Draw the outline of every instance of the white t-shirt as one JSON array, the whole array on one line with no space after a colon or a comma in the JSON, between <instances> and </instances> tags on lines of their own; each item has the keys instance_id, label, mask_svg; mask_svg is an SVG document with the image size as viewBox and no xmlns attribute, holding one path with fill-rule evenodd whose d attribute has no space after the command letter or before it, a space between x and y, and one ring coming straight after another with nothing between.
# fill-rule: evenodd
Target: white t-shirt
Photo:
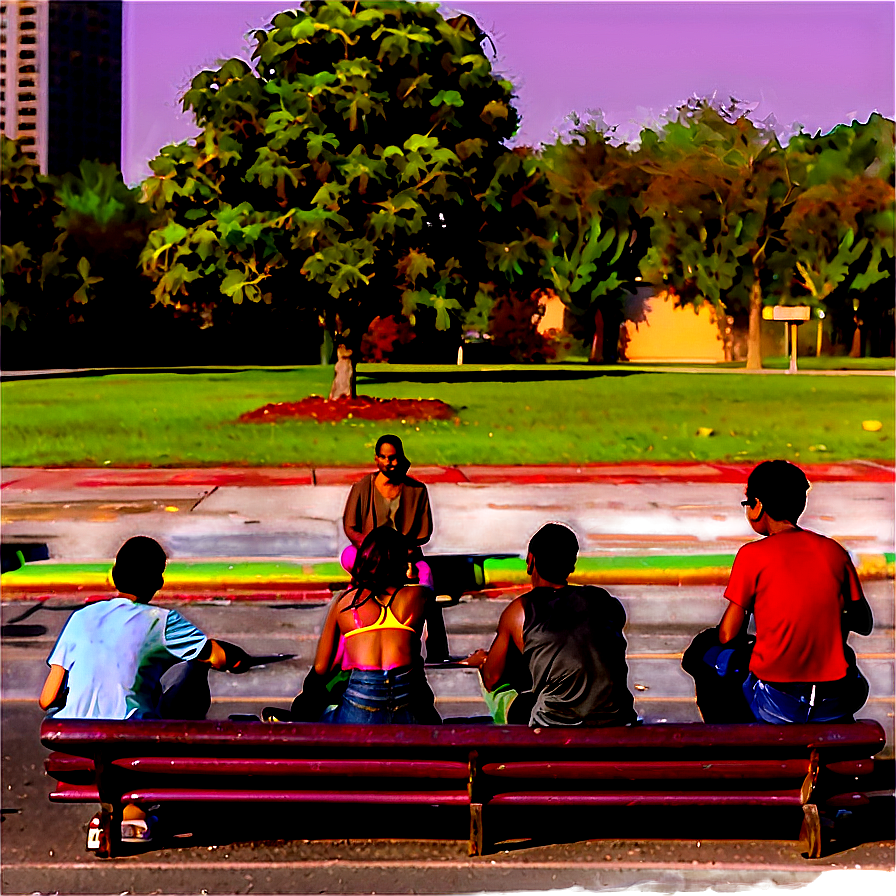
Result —
<instances>
[{"instance_id":1,"label":"white t-shirt","mask_svg":"<svg viewBox=\"0 0 896 896\"><path fill-rule=\"evenodd\" d=\"M68 693L65 706L53 714L57 718L88 719L117 719L157 717L156 707L160 696L160 680L165 671L177 662L196 658L209 639L177 612L143 604L121 596L93 603L74 612L67 621L47 661L48 665L58 665L66 670Z\"/></svg>"}]
</instances>

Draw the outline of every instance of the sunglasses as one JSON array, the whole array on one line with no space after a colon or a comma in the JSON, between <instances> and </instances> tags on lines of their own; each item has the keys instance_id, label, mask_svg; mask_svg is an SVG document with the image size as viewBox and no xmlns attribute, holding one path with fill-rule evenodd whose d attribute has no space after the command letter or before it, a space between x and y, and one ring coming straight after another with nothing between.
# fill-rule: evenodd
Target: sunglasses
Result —
<instances>
[{"instance_id":1,"label":"sunglasses","mask_svg":"<svg viewBox=\"0 0 896 896\"><path fill-rule=\"evenodd\" d=\"M751 510L755 507L757 499L755 498L750 498L740 502L742 507L749 507Z\"/></svg>"}]
</instances>

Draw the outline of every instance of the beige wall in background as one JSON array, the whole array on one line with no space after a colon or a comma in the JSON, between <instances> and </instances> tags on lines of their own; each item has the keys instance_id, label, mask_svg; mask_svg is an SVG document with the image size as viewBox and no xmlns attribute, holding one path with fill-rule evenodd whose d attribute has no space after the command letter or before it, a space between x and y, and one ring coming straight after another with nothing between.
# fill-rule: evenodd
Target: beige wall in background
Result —
<instances>
[{"instance_id":1,"label":"beige wall in background","mask_svg":"<svg viewBox=\"0 0 896 896\"><path fill-rule=\"evenodd\" d=\"M680 361L721 362L725 360L723 343L716 320L714 310L709 303L704 303L695 314L694 307L677 308L662 292L649 299L645 307L648 320L637 325L631 322L626 323L629 340L626 349L626 355L629 361Z\"/></svg>"}]
</instances>

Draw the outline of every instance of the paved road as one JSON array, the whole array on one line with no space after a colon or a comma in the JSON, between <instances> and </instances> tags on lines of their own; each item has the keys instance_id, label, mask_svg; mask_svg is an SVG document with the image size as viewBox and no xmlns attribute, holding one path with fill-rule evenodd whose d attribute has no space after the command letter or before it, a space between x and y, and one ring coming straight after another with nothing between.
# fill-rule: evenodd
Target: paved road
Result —
<instances>
[{"instance_id":1,"label":"paved road","mask_svg":"<svg viewBox=\"0 0 896 896\"><path fill-rule=\"evenodd\" d=\"M143 855L101 864L84 852L84 828L93 810L90 806L50 806L37 733L41 715L33 702L45 670L43 660L70 608L81 601L79 595L57 596L16 624L28 605L19 602L3 604L3 892L136 893L420 892L425 893L625 887L654 880L663 892L765 882L787 885L810 883L823 868L888 869L893 865L893 800L877 796L853 833L855 847L843 842L826 860L804 861L794 840L799 827L798 812L665 813L641 810L566 814L561 817L514 813L500 821L508 838L496 855L470 860L459 837L465 819L431 811L372 816L362 809L336 814L323 810L229 817L201 815L184 824L196 835ZM297 659L236 676L212 673L213 718L289 702L309 662L324 606L307 602L190 604L182 610L205 629L257 652L297 652ZM693 631L716 620L723 604L716 588L628 588L616 589L627 608L630 675L640 713L649 720L697 720L690 683L678 668L678 655ZM488 642L505 600L471 599L445 611L452 650L461 653ZM892 603L887 582L870 583L869 595L879 620L888 620L890 635L878 634L858 645L861 663L878 688L892 693ZM484 714L474 671L451 668L428 671L443 717ZM870 705L867 716L892 720L891 700ZM889 651L889 659L870 659L871 653Z\"/></svg>"},{"instance_id":2,"label":"paved road","mask_svg":"<svg viewBox=\"0 0 896 896\"><path fill-rule=\"evenodd\" d=\"M843 843L829 859L806 862L793 839L800 820L777 813L662 813L638 810L564 815L562 819L514 815L512 836L497 855L470 861L456 837L457 820L409 813L396 817L312 812L195 818L194 837L142 856L99 864L84 852L84 827L93 810L89 806L50 806L36 734L41 715L33 702L45 672L44 659L68 612L84 600L84 593L56 593L38 604L32 594L2 605L3 892L123 893L462 892L624 887L652 880L662 892L769 882L782 886L811 883L823 869L844 868L883 869L893 868L893 798L877 797L853 834L860 847ZM3 471L3 538L47 542L54 560L110 560L124 538L141 531L161 538L174 559L334 557L340 545L339 522L347 484L358 471ZM431 552L522 551L531 532L547 519L564 519L579 531L586 555L733 553L747 538L740 502L744 470L734 467L668 465L660 469L548 470L521 486L492 472L416 470L430 484L437 517ZM679 668L680 653L695 632L717 621L724 604L718 587L628 586L613 588L627 606L630 677L639 712L649 721L697 720L691 684ZM324 606L317 600L191 603L183 611L206 630L258 653L297 653L296 659L238 676L212 674L213 718L289 702L308 666ZM837 537L854 552L893 553L893 468L871 464L837 468L815 477L805 525ZM893 586L885 579L866 583L878 627L870 638L854 640L860 663L873 684L866 715L882 721L893 749ZM469 599L446 611L451 651L458 655L487 644L505 600ZM475 672L450 667L429 673L444 718L484 713Z\"/></svg>"}]
</instances>

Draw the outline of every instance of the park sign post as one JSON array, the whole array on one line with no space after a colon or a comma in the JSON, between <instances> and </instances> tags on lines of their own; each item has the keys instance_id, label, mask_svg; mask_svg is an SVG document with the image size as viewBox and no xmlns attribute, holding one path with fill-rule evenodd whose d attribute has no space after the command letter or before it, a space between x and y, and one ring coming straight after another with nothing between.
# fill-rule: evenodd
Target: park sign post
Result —
<instances>
[{"instance_id":1,"label":"park sign post","mask_svg":"<svg viewBox=\"0 0 896 896\"><path fill-rule=\"evenodd\" d=\"M788 373L797 373L797 327L802 323L811 319L811 307L803 305L778 305L776 306L766 306L763 310L763 318L785 322L785 347L787 341L786 337L789 330L790 365L789 363Z\"/></svg>"}]
</instances>

